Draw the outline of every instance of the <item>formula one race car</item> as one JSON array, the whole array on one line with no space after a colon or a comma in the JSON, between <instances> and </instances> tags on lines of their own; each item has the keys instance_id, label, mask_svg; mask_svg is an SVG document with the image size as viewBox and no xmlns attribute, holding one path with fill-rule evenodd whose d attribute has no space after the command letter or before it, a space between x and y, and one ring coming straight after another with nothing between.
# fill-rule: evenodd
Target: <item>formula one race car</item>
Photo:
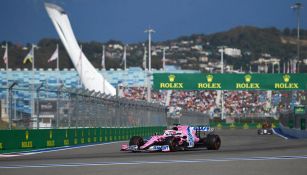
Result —
<instances>
[{"instance_id":1,"label":"formula one race car","mask_svg":"<svg viewBox=\"0 0 307 175\"><path fill-rule=\"evenodd\" d=\"M258 130L258 135L272 135L273 134L272 125L272 124L268 122L264 122L262 125L262 128Z\"/></svg>"},{"instance_id":2,"label":"formula one race car","mask_svg":"<svg viewBox=\"0 0 307 175\"><path fill-rule=\"evenodd\" d=\"M163 135L153 135L150 139L146 140L139 136L134 136L130 138L129 144L123 144L120 151L144 152L149 152L160 151L165 152L174 151L189 150L194 148L198 148L205 147L210 150L218 150L221 144L221 140L219 136L213 133L214 129L207 127L195 127L182 125L178 125L169 130L165 130ZM208 132L208 134L205 133Z\"/></svg>"}]
</instances>

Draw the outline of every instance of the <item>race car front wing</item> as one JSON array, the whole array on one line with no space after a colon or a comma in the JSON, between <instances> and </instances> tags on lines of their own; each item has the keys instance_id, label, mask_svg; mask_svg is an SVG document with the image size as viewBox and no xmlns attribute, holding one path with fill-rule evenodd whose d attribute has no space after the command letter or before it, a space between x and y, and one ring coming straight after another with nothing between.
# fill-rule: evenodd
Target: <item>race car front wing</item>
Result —
<instances>
[{"instance_id":1,"label":"race car front wing","mask_svg":"<svg viewBox=\"0 0 307 175\"><path fill-rule=\"evenodd\" d=\"M126 144L123 144L121 147L121 151L125 151L140 152L158 152L156 151L169 152L170 150L170 149L168 145L153 145L146 149L138 149L140 148L136 145L130 145L130 146Z\"/></svg>"}]
</instances>

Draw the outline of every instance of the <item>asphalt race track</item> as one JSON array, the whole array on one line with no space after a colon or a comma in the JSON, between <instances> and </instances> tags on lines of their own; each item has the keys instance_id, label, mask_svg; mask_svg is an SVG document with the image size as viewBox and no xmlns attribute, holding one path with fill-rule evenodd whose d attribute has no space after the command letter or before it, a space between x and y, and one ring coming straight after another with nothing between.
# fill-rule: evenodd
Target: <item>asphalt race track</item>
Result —
<instances>
[{"instance_id":1,"label":"asphalt race track","mask_svg":"<svg viewBox=\"0 0 307 175\"><path fill-rule=\"evenodd\" d=\"M146 175L158 174L163 175L180 174L184 175L188 174L221 175L232 175L245 174L250 175L269 174L284 175L307 174L307 140L287 140L275 135L258 136L256 130L219 130L215 132L220 135L222 140L222 145L220 150L214 151L203 149L192 151L164 153L140 153L120 152L120 143L115 143L100 145L43 153L13 157L0 157L0 175L34 175L38 174L49 175L82 175L111 174L117 175L121 174Z\"/></svg>"}]
</instances>

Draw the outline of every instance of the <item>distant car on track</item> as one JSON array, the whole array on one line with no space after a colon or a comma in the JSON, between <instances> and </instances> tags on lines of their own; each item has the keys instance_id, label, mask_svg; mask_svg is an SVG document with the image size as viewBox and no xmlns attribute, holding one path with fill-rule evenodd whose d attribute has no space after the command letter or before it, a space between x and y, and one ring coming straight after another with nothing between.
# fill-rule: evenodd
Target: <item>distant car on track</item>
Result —
<instances>
[{"instance_id":1,"label":"distant car on track","mask_svg":"<svg viewBox=\"0 0 307 175\"><path fill-rule=\"evenodd\" d=\"M273 133L272 124L269 122L265 122L262 124L262 128L260 129L258 129L258 135L272 135Z\"/></svg>"},{"instance_id":2,"label":"distant car on track","mask_svg":"<svg viewBox=\"0 0 307 175\"><path fill-rule=\"evenodd\" d=\"M163 135L153 135L150 139L146 140L139 136L134 136L130 138L129 144L123 144L121 148L122 151L143 152L151 152L160 151L164 152L177 151L189 150L191 149L205 147L210 150L218 150L221 145L221 140L219 136L213 133L214 129L207 127L195 127L184 125L177 125L171 129L165 130Z\"/></svg>"}]
</instances>

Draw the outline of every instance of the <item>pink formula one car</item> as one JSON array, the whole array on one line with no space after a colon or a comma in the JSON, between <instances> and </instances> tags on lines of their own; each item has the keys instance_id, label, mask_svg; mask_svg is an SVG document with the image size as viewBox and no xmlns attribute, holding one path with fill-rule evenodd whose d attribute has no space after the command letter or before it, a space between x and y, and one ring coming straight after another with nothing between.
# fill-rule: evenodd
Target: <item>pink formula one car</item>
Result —
<instances>
[{"instance_id":1,"label":"pink formula one car","mask_svg":"<svg viewBox=\"0 0 307 175\"><path fill-rule=\"evenodd\" d=\"M195 148L205 147L210 150L218 150L221 144L221 140L219 136L213 133L214 129L210 129L210 127L194 127L182 125L174 126L171 130L165 130L163 135L153 135L150 139L146 140L139 136L134 136L130 138L129 144L123 144L121 148L122 151L142 152L143 151L158 151L167 152L172 151L187 150ZM208 132L208 134L205 133Z\"/></svg>"}]
</instances>

